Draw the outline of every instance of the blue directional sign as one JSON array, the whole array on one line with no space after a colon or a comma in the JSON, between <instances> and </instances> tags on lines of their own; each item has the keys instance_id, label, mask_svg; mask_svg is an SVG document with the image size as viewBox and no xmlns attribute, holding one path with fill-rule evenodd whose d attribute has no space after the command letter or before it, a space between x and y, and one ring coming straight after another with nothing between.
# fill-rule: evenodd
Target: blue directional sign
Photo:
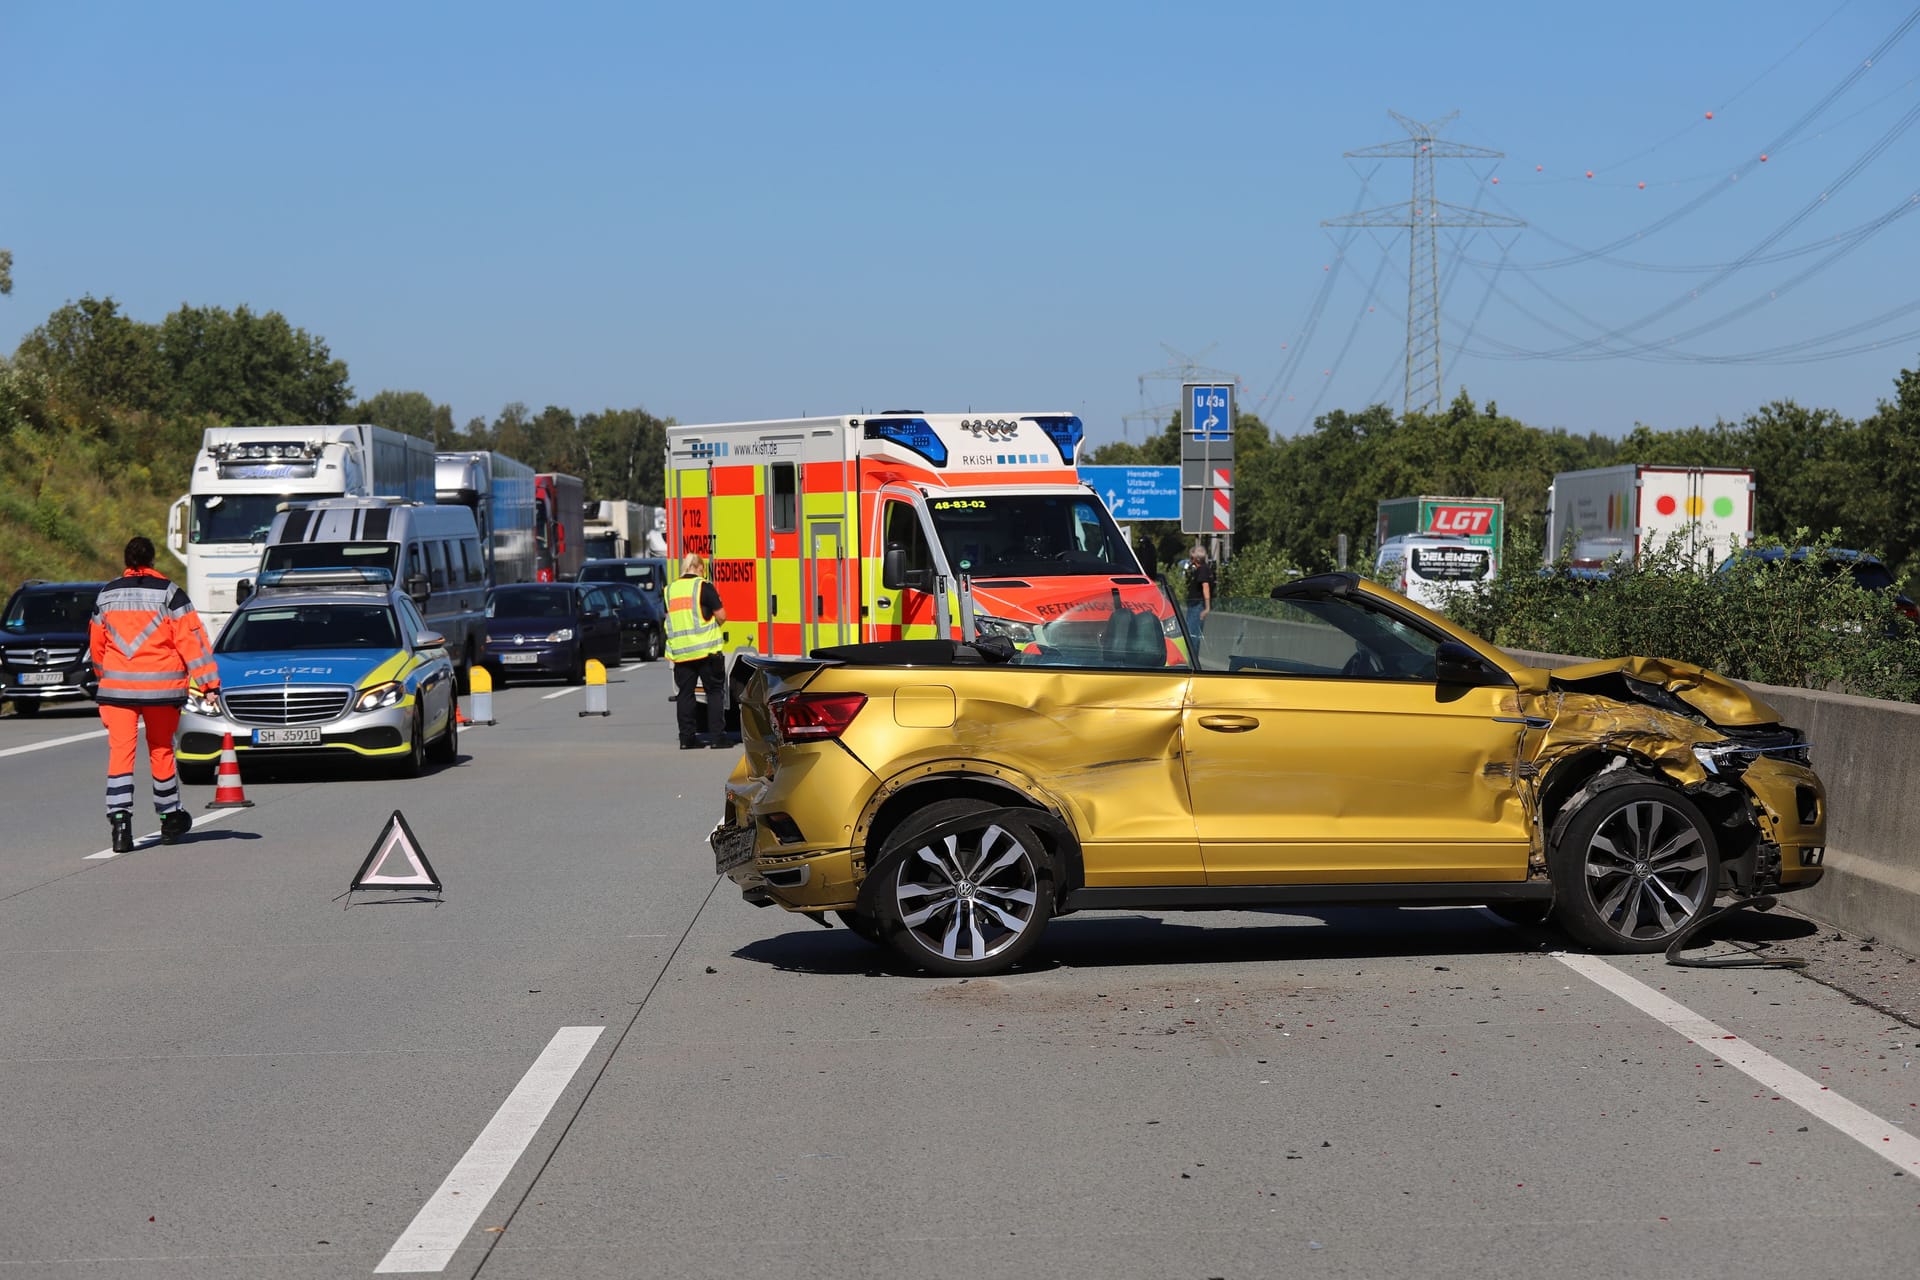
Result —
<instances>
[{"instance_id":1,"label":"blue directional sign","mask_svg":"<svg viewBox=\"0 0 1920 1280\"><path fill-rule=\"evenodd\" d=\"M1184 429L1187 435L1209 441L1231 441L1233 437L1233 387L1229 384L1186 384L1186 396Z\"/></svg>"},{"instance_id":2,"label":"blue directional sign","mask_svg":"<svg viewBox=\"0 0 1920 1280\"><path fill-rule=\"evenodd\" d=\"M1180 467L1083 466L1077 469L1079 476L1096 490L1117 520L1177 520L1181 518Z\"/></svg>"}]
</instances>

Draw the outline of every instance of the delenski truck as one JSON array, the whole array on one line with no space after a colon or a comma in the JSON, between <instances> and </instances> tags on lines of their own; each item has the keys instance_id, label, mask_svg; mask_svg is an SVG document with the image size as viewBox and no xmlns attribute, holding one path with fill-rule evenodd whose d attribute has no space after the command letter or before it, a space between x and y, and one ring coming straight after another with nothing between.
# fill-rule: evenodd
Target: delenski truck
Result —
<instances>
[{"instance_id":1,"label":"delenski truck","mask_svg":"<svg viewBox=\"0 0 1920 1280\"><path fill-rule=\"evenodd\" d=\"M1634 565L1652 548L1677 545L1686 557L1703 568L1712 568L1735 548L1752 544L1755 526L1755 487L1753 471L1745 469L1626 464L1557 474L1549 488L1545 562L1550 565L1567 553L1575 570L1604 570L1609 560L1620 558Z\"/></svg>"},{"instance_id":2,"label":"delenski truck","mask_svg":"<svg viewBox=\"0 0 1920 1280\"><path fill-rule=\"evenodd\" d=\"M1065 413L929 414L913 411L789 420L671 426L667 433L668 545L673 558L691 551L704 555L727 612L727 648L790 656L857 641L1000 637L1041 656L1081 629L1099 630L1117 609L1153 614L1156 592L1098 496L1076 475L1075 458L1084 432L1079 418Z\"/></svg>"},{"instance_id":3,"label":"delenski truck","mask_svg":"<svg viewBox=\"0 0 1920 1280\"><path fill-rule=\"evenodd\" d=\"M189 494L172 504L168 542L187 567L187 591L211 633L216 634L235 608L234 591L240 579L256 577L262 548L277 510L283 505L337 497L390 497L428 503L435 502L435 455L430 441L367 424L228 427L207 428L191 474Z\"/></svg>"},{"instance_id":4,"label":"delenski truck","mask_svg":"<svg viewBox=\"0 0 1920 1280\"><path fill-rule=\"evenodd\" d=\"M535 530L535 482L532 467L495 451L440 452L436 456L436 499L442 505L458 504L472 508L487 561L489 586L533 581L536 567Z\"/></svg>"}]
</instances>

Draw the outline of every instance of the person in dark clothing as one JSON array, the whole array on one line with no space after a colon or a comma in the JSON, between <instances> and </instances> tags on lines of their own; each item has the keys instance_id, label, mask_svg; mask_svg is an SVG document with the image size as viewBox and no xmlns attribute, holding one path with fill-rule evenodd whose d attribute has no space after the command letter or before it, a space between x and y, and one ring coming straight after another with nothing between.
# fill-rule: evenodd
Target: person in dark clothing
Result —
<instances>
[{"instance_id":1,"label":"person in dark clothing","mask_svg":"<svg viewBox=\"0 0 1920 1280\"><path fill-rule=\"evenodd\" d=\"M1215 569L1209 561L1204 547L1197 542L1191 549L1186 572L1186 597L1188 630L1196 639L1203 633L1205 621L1213 606L1215 580Z\"/></svg>"},{"instance_id":2,"label":"person in dark clothing","mask_svg":"<svg viewBox=\"0 0 1920 1280\"><path fill-rule=\"evenodd\" d=\"M697 553L689 553L682 559L682 576L673 582L666 593L666 651L674 666L677 723L680 749L694 749L705 746L724 749L732 745L725 731L725 688L724 635L720 628L727 618L718 590L704 578L704 562ZM701 738L695 686L704 690L707 707L708 734Z\"/></svg>"}]
</instances>

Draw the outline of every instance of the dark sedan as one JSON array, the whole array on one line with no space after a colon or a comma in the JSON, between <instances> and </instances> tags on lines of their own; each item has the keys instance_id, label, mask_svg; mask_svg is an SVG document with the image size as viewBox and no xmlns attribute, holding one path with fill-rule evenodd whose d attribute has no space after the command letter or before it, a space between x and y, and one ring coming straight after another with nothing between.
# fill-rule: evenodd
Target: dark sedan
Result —
<instances>
[{"instance_id":1,"label":"dark sedan","mask_svg":"<svg viewBox=\"0 0 1920 1280\"><path fill-rule=\"evenodd\" d=\"M519 584L496 587L488 599L487 638L482 662L500 687L515 678L563 678L574 685L584 683L586 661L596 658L609 668L620 666L622 645L622 621L606 584L577 583Z\"/></svg>"},{"instance_id":2,"label":"dark sedan","mask_svg":"<svg viewBox=\"0 0 1920 1280\"><path fill-rule=\"evenodd\" d=\"M603 588L612 596L614 608L621 620L622 655L646 662L658 660L664 652L664 607L656 596L628 583L606 583Z\"/></svg>"}]
</instances>

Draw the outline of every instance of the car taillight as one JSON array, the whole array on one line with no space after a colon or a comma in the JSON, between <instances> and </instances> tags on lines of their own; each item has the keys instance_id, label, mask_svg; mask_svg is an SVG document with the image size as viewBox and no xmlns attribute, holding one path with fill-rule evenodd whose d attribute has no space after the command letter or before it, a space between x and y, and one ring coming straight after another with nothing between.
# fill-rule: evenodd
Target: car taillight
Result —
<instances>
[{"instance_id":1,"label":"car taillight","mask_svg":"<svg viewBox=\"0 0 1920 1280\"><path fill-rule=\"evenodd\" d=\"M1899 610L1912 621L1920 622L1920 606L1910 600L1899 603Z\"/></svg>"},{"instance_id":2,"label":"car taillight","mask_svg":"<svg viewBox=\"0 0 1920 1280\"><path fill-rule=\"evenodd\" d=\"M779 699L772 704L776 729L782 739L788 741L812 741L836 739L847 729L868 699L863 693L798 693Z\"/></svg>"}]
</instances>

